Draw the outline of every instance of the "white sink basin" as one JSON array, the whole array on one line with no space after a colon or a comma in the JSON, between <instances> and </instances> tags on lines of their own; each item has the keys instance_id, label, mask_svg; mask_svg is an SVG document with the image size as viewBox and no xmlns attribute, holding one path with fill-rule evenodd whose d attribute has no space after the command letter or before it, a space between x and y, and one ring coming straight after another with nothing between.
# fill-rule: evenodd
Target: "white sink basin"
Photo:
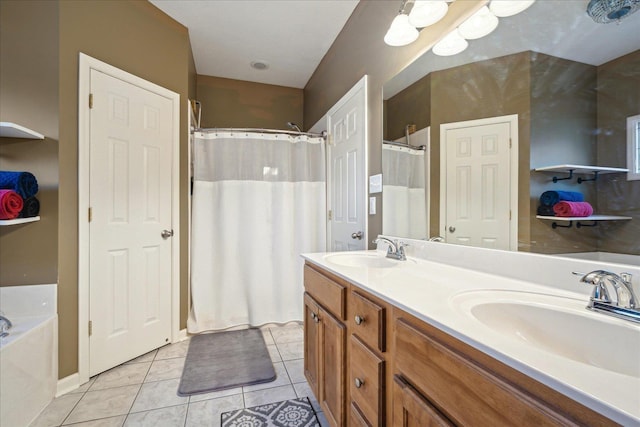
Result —
<instances>
[{"instance_id":1,"label":"white sink basin","mask_svg":"<svg viewBox=\"0 0 640 427\"><path fill-rule=\"evenodd\" d=\"M507 338L562 357L624 375L640 378L640 327L630 322L613 318L603 314L593 312L586 309L587 301L544 294L512 291L487 290L464 292L453 297L451 302L454 307L489 329Z\"/></svg>"},{"instance_id":2,"label":"white sink basin","mask_svg":"<svg viewBox=\"0 0 640 427\"><path fill-rule=\"evenodd\" d=\"M375 253L338 253L334 254L325 255L325 260L328 262L343 266L352 267L381 268L391 268L396 266L400 263L405 261L398 261L387 258L383 255Z\"/></svg>"}]
</instances>

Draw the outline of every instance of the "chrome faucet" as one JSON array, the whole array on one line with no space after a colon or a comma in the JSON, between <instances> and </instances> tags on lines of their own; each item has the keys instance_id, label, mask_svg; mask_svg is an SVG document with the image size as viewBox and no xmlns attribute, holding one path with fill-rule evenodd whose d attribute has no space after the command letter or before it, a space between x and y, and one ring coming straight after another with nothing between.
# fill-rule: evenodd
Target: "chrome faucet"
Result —
<instances>
[{"instance_id":1,"label":"chrome faucet","mask_svg":"<svg viewBox=\"0 0 640 427\"><path fill-rule=\"evenodd\" d=\"M9 335L8 330L12 328L12 322L6 317L2 314L0 314L0 338Z\"/></svg>"},{"instance_id":2,"label":"chrome faucet","mask_svg":"<svg viewBox=\"0 0 640 427\"><path fill-rule=\"evenodd\" d=\"M574 274L583 276L580 281L594 286L587 309L596 311L633 321L640 322L640 312L638 305L638 299L633 290L631 280L633 276L629 273L620 273L620 275L604 270L596 270L586 274L574 272ZM612 300L612 295L615 295L615 301Z\"/></svg>"},{"instance_id":3,"label":"chrome faucet","mask_svg":"<svg viewBox=\"0 0 640 427\"><path fill-rule=\"evenodd\" d=\"M377 243L380 241L386 242L388 245L386 257L397 260L406 260L406 256L403 248L409 245L401 241L400 243L398 240L393 241L385 237L380 236L372 242Z\"/></svg>"}]
</instances>

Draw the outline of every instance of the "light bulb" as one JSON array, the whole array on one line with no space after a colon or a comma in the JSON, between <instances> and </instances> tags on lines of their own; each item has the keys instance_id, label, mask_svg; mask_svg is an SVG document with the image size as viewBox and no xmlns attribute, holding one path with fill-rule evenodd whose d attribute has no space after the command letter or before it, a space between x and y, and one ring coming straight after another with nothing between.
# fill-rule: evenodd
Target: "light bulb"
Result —
<instances>
[{"instance_id":1,"label":"light bulb","mask_svg":"<svg viewBox=\"0 0 640 427\"><path fill-rule=\"evenodd\" d=\"M468 43L459 33L457 29L455 29L433 46L432 50L434 54L441 56L449 56L457 54L463 51L468 47Z\"/></svg>"},{"instance_id":2,"label":"light bulb","mask_svg":"<svg viewBox=\"0 0 640 427\"><path fill-rule=\"evenodd\" d=\"M409 23L418 28L423 28L432 25L442 19L446 15L448 8L446 1L442 0L416 0L413 5L413 7L409 15Z\"/></svg>"},{"instance_id":3,"label":"light bulb","mask_svg":"<svg viewBox=\"0 0 640 427\"><path fill-rule=\"evenodd\" d=\"M499 21L495 15L491 13L487 6L484 6L459 26L458 29L461 36L468 40L478 39L489 34L497 28Z\"/></svg>"},{"instance_id":4,"label":"light bulb","mask_svg":"<svg viewBox=\"0 0 640 427\"><path fill-rule=\"evenodd\" d=\"M399 14L393 20L384 38L385 44L392 46L403 46L411 43L417 39L419 35L418 30L409 23L407 14Z\"/></svg>"},{"instance_id":5,"label":"light bulb","mask_svg":"<svg viewBox=\"0 0 640 427\"><path fill-rule=\"evenodd\" d=\"M489 6L491 12L498 17L508 17L522 12L532 5L535 0L492 0Z\"/></svg>"}]
</instances>

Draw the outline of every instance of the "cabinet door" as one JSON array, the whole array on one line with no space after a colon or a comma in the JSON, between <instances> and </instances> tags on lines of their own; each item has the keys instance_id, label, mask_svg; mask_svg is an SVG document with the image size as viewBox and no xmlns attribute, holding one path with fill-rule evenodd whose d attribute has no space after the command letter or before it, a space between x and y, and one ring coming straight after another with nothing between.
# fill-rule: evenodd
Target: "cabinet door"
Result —
<instances>
[{"instance_id":1,"label":"cabinet door","mask_svg":"<svg viewBox=\"0 0 640 427\"><path fill-rule=\"evenodd\" d=\"M421 395L400 377L394 375L393 404L393 427L452 427L453 425L434 407Z\"/></svg>"},{"instance_id":2,"label":"cabinet door","mask_svg":"<svg viewBox=\"0 0 640 427\"><path fill-rule=\"evenodd\" d=\"M320 391L320 402L329 424L335 427L344 427L345 413L345 351L346 329L345 325L319 306L320 330L320 370L321 374Z\"/></svg>"},{"instance_id":3,"label":"cabinet door","mask_svg":"<svg viewBox=\"0 0 640 427\"><path fill-rule=\"evenodd\" d=\"M319 355L320 355L319 346L319 330L320 326L318 314L319 308L313 299L305 292L304 299L304 310L305 314L304 321L304 374L316 399L320 400L319 385L320 372Z\"/></svg>"}]
</instances>

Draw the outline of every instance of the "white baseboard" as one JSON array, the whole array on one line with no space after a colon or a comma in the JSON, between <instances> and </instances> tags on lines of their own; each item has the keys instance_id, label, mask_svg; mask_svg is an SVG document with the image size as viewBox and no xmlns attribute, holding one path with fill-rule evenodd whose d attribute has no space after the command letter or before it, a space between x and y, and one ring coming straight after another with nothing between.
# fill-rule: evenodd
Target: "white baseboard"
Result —
<instances>
[{"instance_id":1,"label":"white baseboard","mask_svg":"<svg viewBox=\"0 0 640 427\"><path fill-rule=\"evenodd\" d=\"M187 330L186 328L181 330L180 330L177 337L177 342L183 341L187 339L188 337Z\"/></svg>"},{"instance_id":2,"label":"white baseboard","mask_svg":"<svg viewBox=\"0 0 640 427\"><path fill-rule=\"evenodd\" d=\"M73 374L68 376L64 378L58 380L56 393L54 397L58 397L76 389L80 386L80 377L78 373Z\"/></svg>"}]
</instances>

